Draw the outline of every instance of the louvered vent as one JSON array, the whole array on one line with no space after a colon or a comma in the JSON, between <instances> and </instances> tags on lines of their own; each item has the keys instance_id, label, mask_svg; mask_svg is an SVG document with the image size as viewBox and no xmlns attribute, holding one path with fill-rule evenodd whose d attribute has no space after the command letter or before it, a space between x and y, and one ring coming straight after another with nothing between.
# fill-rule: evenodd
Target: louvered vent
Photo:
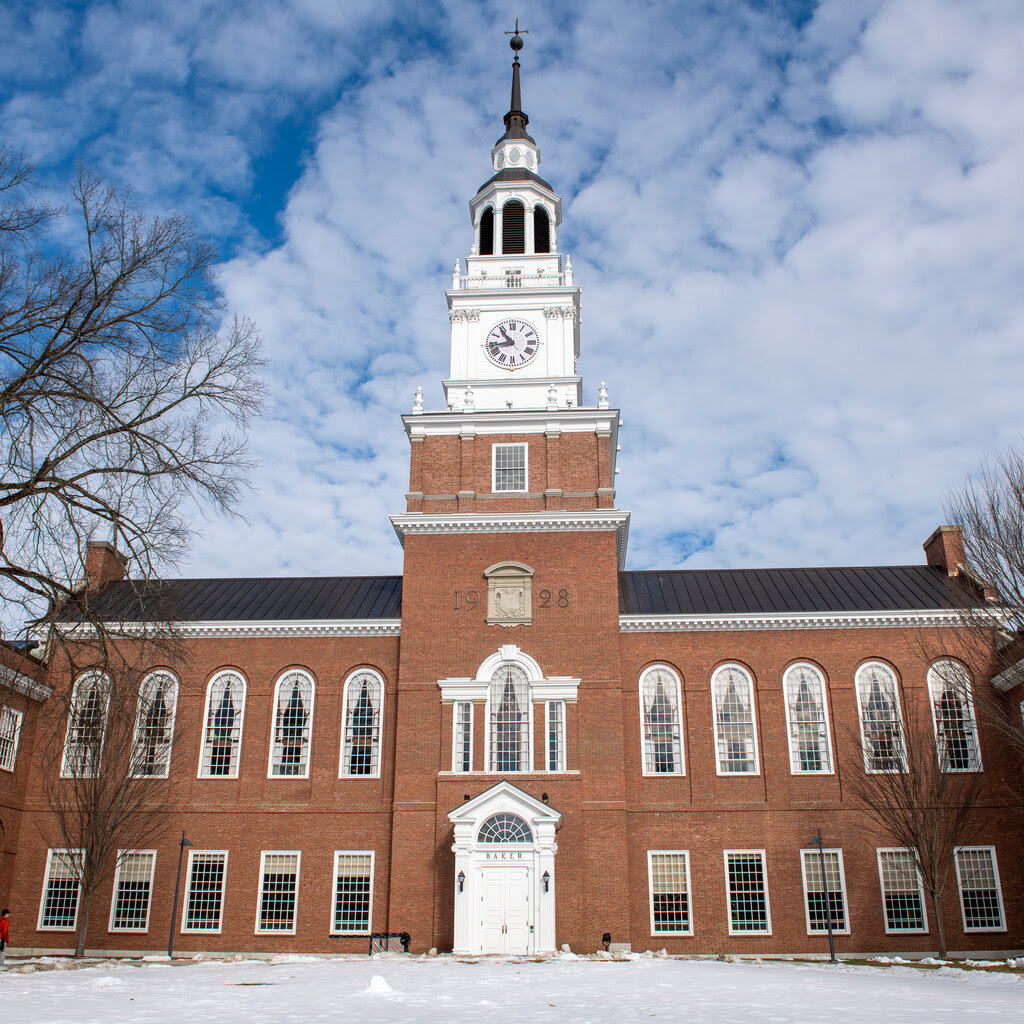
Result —
<instances>
[{"instance_id":1,"label":"louvered vent","mask_svg":"<svg viewBox=\"0 0 1024 1024\"><path fill-rule=\"evenodd\" d=\"M550 253L550 238L549 221L547 212L543 207L539 206L534 209L534 253Z\"/></svg>"},{"instance_id":2,"label":"louvered vent","mask_svg":"<svg viewBox=\"0 0 1024 1024\"><path fill-rule=\"evenodd\" d=\"M503 206L502 237L502 254L523 254L525 250L525 212L523 204L517 200L511 200Z\"/></svg>"},{"instance_id":3,"label":"louvered vent","mask_svg":"<svg viewBox=\"0 0 1024 1024\"><path fill-rule=\"evenodd\" d=\"M479 241L479 255L493 255L494 243L494 208L488 207L483 213L480 220Z\"/></svg>"}]
</instances>

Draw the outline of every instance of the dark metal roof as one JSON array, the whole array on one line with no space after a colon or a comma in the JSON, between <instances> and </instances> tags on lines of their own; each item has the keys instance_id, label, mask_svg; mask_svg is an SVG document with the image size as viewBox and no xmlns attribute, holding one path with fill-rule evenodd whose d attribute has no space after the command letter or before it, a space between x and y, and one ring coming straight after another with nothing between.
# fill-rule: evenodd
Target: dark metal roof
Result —
<instances>
[{"instance_id":1,"label":"dark metal roof","mask_svg":"<svg viewBox=\"0 0 1024 1024\"><path fill-rule=\"evenodd\" d=\"M182 579L150 582L122 581L112 585L91 602L91 610L113 621L212 621L393 619L401 616L402 579L399 575L370 577L236 578Z\"/></svg>"},{"instance_id":2,"label":"dark metal roof","mask_svg":"<svg viewBox=\"0 0 1024 1024\"><path fill-rule=\"evenodd\" d=\"M535 182L553 193L555 191L550 184L533 172L520 167L512 168L506 167L495 174L478 188L478 194L491 184L497 182Z\"/></svg>"},{"instance_id":3,"label":"dark metal roof","mask_svg":"<svg viewBox=\"0 0 1024 1024\"><path fill-rule=\"evenodd\" d=\"M800 568L720 570L623 571L619 576L619 614L638 615L705 615L892 611L954 608L971 600L971 592L965 585L949 578L945 570L929 566L899 566L891 567Z\"/></svg>"}]
</instances>

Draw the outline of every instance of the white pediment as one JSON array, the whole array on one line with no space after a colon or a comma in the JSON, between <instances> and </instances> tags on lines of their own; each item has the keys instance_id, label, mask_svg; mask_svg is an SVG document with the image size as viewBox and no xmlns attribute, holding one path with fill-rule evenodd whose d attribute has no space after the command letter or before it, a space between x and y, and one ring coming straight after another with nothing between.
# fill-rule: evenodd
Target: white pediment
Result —
<instances>
[{"instance_id":1,"label":"white pediment","mask_svg":"<svg viewBox=\"0 0 1024 1024\"><path fill-rule=\"evenodd\" d=\"M476 797L464 803L449 813L448 817L454 825L467 822L476 824L497 813L510 813L518 815L535 826L541 823L552 824L556 830L560 824L562 815L540 800L538 800L507 781L501 781Z\"/></svg>"}]
</instances>

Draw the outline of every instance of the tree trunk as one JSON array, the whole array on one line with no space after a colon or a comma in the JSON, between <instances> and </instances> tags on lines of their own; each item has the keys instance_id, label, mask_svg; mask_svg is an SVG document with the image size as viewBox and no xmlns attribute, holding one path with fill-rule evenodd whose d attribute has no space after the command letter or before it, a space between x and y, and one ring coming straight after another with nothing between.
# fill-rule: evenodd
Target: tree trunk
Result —
<instances>
[{"instance_id":1,"label":"tree trunk","mask_svg":"<svg viewBox=\"0 0 1024 1024\"><path fill-rule=\"evenodd\" d=\"M79 959L85 955L90 906L92 897L92 893L82 893L78 924L77 941L74 956Z\"/></svg>"},{"instance_id":2,"label":"tree trunk","mask_svg":"<svg viewBox=\"0 0 1024 1024\"><path fill-rule=\"evenodd\" d=\"M940 896L933 892L931 897L935 922L935 928L939 959L947 959L947 951L944 927L943 917L940 904Z\"/></svg>"}]
</instances>

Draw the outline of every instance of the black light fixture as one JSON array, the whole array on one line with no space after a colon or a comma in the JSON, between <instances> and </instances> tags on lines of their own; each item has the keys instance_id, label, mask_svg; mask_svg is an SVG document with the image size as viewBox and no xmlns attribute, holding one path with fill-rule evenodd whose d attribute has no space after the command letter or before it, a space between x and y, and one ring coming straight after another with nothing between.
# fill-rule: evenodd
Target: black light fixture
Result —
<instances>
[{"instance_id":1,"label":"black light fixture","mask_svg":"<svg viewBox=\"0 0 1024 1024\"><path fill-rule=\"evenodd\" d=\"M547 792L543 792L545 793L542 793L542 800L546 805L549 801L549 797Z\"/></svg>"},{"instance_id":2,"label":"black light fixture","mask_svg":"<svg viewBox=\"0 0 1024 1024\"><path fill-rule=\"evenodd\" d=\"M549 872L545 870L542 876L543 889L546 894L549 890L550 876Z\"/></svg>"},{"instance_id":3,"label":"black light fixture","mask_svg":"<svg viewBox=\"0 0 1024 1024\"><path fill-rule=\"evenodd\" d=\"M464 871L460 871L457 876L458 888L459 893L462 893L464 891L465 875Z\"/></svg>"},{"instance_id":4,"label":"black light fixture","mask_svg":"<svg viewBox=\"0 0 1024 1024\"><path fill-rule=\"evenodd\" d=\"M823 842L819 827L814 838L810 841L812 845L817 847L818 851L822 881L824 909L829 943L829 963L837 963L835 952L831 903L831 895L829 891Z\"/></svg>"},{"instance_id":5,"label":"black light fixture","mask_svg":"<svg viewBox=\"0 0 1024 1024\"><path fill-rule=\"evenodd\" d=\"M184 849L187 847L191 848L194 844L186 838L185 832L183 829L179 846L179 856L172 914L169 937L168 948L168 958L173 957L173 947L177 908L180 884L180 879Z\"/></svg>"}]
</instances>

